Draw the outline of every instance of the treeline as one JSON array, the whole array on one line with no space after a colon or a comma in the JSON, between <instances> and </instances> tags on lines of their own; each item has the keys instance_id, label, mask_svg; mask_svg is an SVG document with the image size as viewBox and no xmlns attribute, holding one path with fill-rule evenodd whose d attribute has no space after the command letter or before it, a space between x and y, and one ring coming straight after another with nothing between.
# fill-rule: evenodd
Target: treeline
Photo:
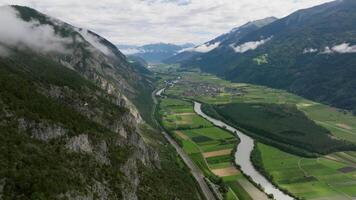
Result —
<instances>
[{"instance_id":1,"label":"treeline","mask_svg":"<svg viewBox=\"0 0 356 200\"><path fill-rule=\"evenodd\" d=\"M339 151L356 150L356 145L349 142L336 140L332 140L328 141L328 145L325 146L325 148L316 148L315 146L292 140L287 137L278 137L280 135L272 134L268 131L245 124L236 122L236 120L227 114L216 106L208 104L203 104L202 109L205 113L230 125L240 130L244 133L263 143L276 147L286 152L305 157L317 157L321 154L327 154L333 152ZM321 141L316 140L314 141L307 141L317 143ZM257 120L263 120L262 118ZM261 121L257 123L262 123Z\"/></svg>"}]
</instances>

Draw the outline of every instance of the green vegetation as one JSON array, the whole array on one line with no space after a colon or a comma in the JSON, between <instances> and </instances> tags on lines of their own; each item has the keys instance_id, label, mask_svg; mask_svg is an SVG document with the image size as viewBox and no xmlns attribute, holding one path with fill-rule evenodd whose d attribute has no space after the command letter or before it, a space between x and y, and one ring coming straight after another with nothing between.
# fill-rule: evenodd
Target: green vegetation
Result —
<instances>
[{"instance_id":1,"label":"green vegetation","mask_svg":"<svg viewBox=\"0 0 356 200\"><path fill-rule=\"evenodd\" d=\"M356 158L355 155L346 154L353 159L352 163L346 163L341 160L339 161L330 156L326 156L318 158L305 158L289 154L272 147L258 143L252 157L257 168L270 179L279 186L293 194L295 196L308 199L317 198L340 199L346 199L355 195L356 191L350 188L356 188L355 180L356 170L351 170L347 172L342 172L342 169L346 169L351 166L355 166L356 162Z\"/></svg>"},{"instance_id":2,"label":"green vegetation","mask_svg":"<svg viewBox=\"0 0 356 200\"><path fill-rule=\"evenodd\" d=\"M56 199L60 195L69 192L76 192L80 195L85 195L88 187L94 187L97 182L106 183L105 187L112 191L116 198L122 198L122 185L128 184L128 178L121 172L121 168L132 154L135 147L125 143L118 146L119 135L111 130L111 126L121 122L129 134L134 134L121 118L129 111L115 104L115 97L109 95L91 82L85 79L77 73L47 58L27 52L20 52L7 59L0 59L0 150L0 182L5 181L1 198L8 199ZM165 144L158 144L157 141L164 141L163 138L148 139L154 135L160 135L145 130L146 138L158 152L161 160L160 168L140 166L140 187L139 196L143 194L149 199L159 199L164 192L164 197L186 199L198 199L198 191L188 169L183 165L172 148L167 148ZM78 153L69 151L66 147L69 138L80 134L87 134L94 149L102 141L106 142L108 150L107 154L110 164L102 164L91 154ZM51 124L57 124L67 131L65 136L46 141L34 138L30 128L20 131L19 119L23 119L27 122L38 125L43 122ZM85 102L89 111L85 110L78 111Z\"/></svg>"},{"instance_id":3,"label":"green vegetation","mask_svg":"<svg viewBox=\"0 0 356 200\"><path fill-rule=\"evenodd\" d=\"M330 136L330 132L326 129L318 125L308 118L304 113L300 111L294 105L274 104L248 103L235 103L216 106L214 108L221 117L237 127L246 131L246 133L255 134L262 140L268 141L272 140L284 144L288 144L292 146L312 152L322 153L323 154L331 152L356 148L350 143L334 139ZM305 152L295 152L296 148L292 148L291 151L298 154L302 154ZM204 110L210 114L217 115L208 109ZM208 106L204 106L203 109L207 107Z\"/></svg>"},{"instance_id":4,"label":"green vegetation","mask_svg":"<svg viewBox=\"0 0 356 200\"><path fill-rule=\"evenodd\" d=\"M262 55L257 57L252 60L258 65L268 64L268 54L264 54Z\"/></svg>"},{"instance_id":5,"label":"green vegetation","mask_svg":"<svg viewBox=\"0 0 356 200\"><path fill-rule=\"evenodd\" d=\"M290 156L291 160L285 160L277 155L268 156L261 154L265 149L258 154L255 149L252 159L257 168L284 190L300 198L316 198L341 199L346 197L342 193L352 196L354 192L353 188L354 172L342 173L338 170L350 170L345 166L355 166L355 152L346 152L334 153L318 158L305 158L296 155L315 157L320 155L315 153L326 153L336 151L355 143L356 139L356 117L347 111L336 109L326 105L307 100L301 97L283 91L255 85L239 83L233 83L222 80L214 76L195 72L180 72L181 81L167 90L165 94L176 97L181 96L188 99L193 99L202 102L204 111L210 115L225 121L227 113L232 118L230 124L234 125L255 138L271 146L265 146ZM215 134L199 134L201 129L211 129L214 127L194 128L191 136L192 130L181 130L191 139L182 141L183 143L190 142L190 151L195 153L215 151L219 149L220 145L213 144ZM228 167L229 163L224 155L216 158L207 158L206 162L210 170ZM225 183L238 197L245 198L240 196L244 192L238 191L234 186L239 177L233 176L233 178L223 177ZM262 158L273 165L273 161L289 162L284 165L266 169L263 164ZM304 176L299 170L298 163L301 158L301 165L309 167L308 172L312 176ZM215 88L221 92L215 93L207 92L195 88ZM231 192L227 192L227 196L232 199L234 198ZM178 141L182 140L180 136L174 135ZM223 150L229 147L222 144ZM198 136L196 143L192 140ZM293 178L288 182L289 175ZM276 181L279 176L282 181ZM338 180L333 184L332 179ZM200 164L204 160L200 157ZM344 180L347 184L341 185ZM293 153L298 155L289 154L285 152ZM229 184L230 179L234 184Z\"/></svg>"},{"instance_id":6,"label":"green vegetation","mask_svg":"<svg viewBox=\"0 0 356 200\"><path fill-rule=\"evenodd\" d=\"M251 199L248 193L239 185L238 180L245 179L242 175L237 175L240 173L236 168L235 176L220 175L220 176L214 173L215 170L220 170L223 175L225 169L227 170L234 167L232 163L233 157L230 152L236 145L238 141L232 134L221 129L214 127L211 123L194 113L192 103L176 99L169 98L165 98L160 101L159 113L162 125L182 147L184 151L188 154L195 164L201 169L205 176L209 178L214 183L220 185L220 189L225 196L225 198L234 200L238 198L243 200L246 199ZM214 155L215 151L217 153L222 150L227 150L226 155ZM211 156L205 157L205 153L213 154Z\"/></svg>"},{"instance_id":7,"label":"green vegetation","mask_svg":"<svg viewBox=\"0 0 356 200\"><path fill-rule=\"evenodd\" d=\"M239 83L233 83L223 80L211 75L193 72L186 72L182 73L182 80L174 87L167 90L166 94L171 95L171 94L178 95L197 100L207 104L219 105L239 103L254 104L280 104L295 107L300 111L301 111L312 121L327 130L332 134L332 138L336 137L336 138L354 143L356 140L356 117L350 112L338 109L322 104L311 101L284 91L255 85ZM190 93L186 92L191 90L192 86L197 87L197 85L213 85L214 88L223 88L222 91L214 96L197 91Z\"/></svg>"}]
</instances>

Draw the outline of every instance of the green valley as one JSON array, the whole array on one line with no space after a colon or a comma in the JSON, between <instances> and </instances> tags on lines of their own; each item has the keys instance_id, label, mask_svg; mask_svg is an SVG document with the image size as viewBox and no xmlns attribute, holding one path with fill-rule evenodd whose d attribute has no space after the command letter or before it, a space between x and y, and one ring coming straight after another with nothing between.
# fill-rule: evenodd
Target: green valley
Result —
<instances>
[{"instance_id":1,"label":"green valley","mask_svg":"<svg viewBox=\"0 0 356 200\"><path fill-rule=\"evenodd\" d=\"M238 145L239 138L235 138L228 132L214 126L208 121L194 113L192 100L202 102L204 112L213 117L224 121L251 136L258 142L252 153L251 158L254 165L262 174L283 190L300 199L316 199L320 198L341 199L346 199L354 195L355 179L355 152L340 152L344 150L354 150L356 135L356 118L350 112L333 108L323 104L314 102L284 91L250 84L232 83L198 71L181 71L173 66L161 66L153 69L161 79L161 84L177 80L165 90L166 97L161 99L159 115L163 125L188 154L204 173L208 177L220 176L227 187L224 191L227 199L234 199L231 192L241 199L255 199L248 188L243 184L249 181L238 170L236 175L228 176L223 176L221 169L227 169L233 165L233 156L230 151Z\"/></svg>"}]
</instances>

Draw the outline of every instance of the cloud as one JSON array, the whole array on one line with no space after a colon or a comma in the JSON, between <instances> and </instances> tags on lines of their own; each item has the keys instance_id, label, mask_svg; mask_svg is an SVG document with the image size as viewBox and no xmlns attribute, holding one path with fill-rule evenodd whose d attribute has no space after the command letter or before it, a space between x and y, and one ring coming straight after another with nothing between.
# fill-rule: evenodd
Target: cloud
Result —
<instances>
[{"instance_id":1,"label":"cloud","mask_svg":"<svg viewBox=\"0 0 356 200\"><path fill-rule=\"evenodd\" d=\"M38 24L40 23L36 21L32 21L28 22L24 21L18 16L18 12L13 8L9 6L0 7L0 26L2 27L0 30L0 42L3 46L0 51L4 55L6 50L8 54L9 48L4 48L6 47L29 48L33 50L45 53L52 52L56 52L67 53L65 46L66 43L70 42L68 38L63 38L55 34L55 32L52 26Z\"/></svg>"},{"instance_id":2,"label":"cloud","mask_svg":"<svg viewBox=\"0 0 356 200\"><path fill-rule=\"evenodd\" d=\"M232 47L236 53L244 53L248 51L257 49L260 46L264 44L270 40L271 40L272 36L271 37L259 41L255 41L247 42L237 46L234 46L234 44L230 45L231 49Z\"/></svg>"},{"instance_id":3,"label":"cloud","mask_svg":"<svg viewBox=\"0 0 356 200\"><path fill-rule=\"evenodd\" d=\"M322 52L325 54L339 53L340 54L352 53L356 53L356 45L351 45L348 43L341 43L343 44L336 45L330 48L329 46L325 47L324 51Z\"/></svg>"},{"instance_id":4,"label":"cloud","mask_svg":"<svg viewBox=\"0 0 356 200\"><path fill-rule=\"evenodd\" d=\"M303 50L303 54L314 53L318 52L318 49L310 48L306 48Z\"/></svg>"},{"instance_id":5,"label":"cloud","mask_svg":"<svg viewBox=\"0 0 356 200\"><path fill-rule=\"evenodd\" d=\"M87 0L83 1L63 0L58 1L42 0L0 0L0 5L9 4L15 4L29 6L54 17L58 18L75 26L91 30L103 36L116 44L133 44L140 45L150 43L162 42L167 43L183 43L192 42L197 44L201 44L215 37L247 22L267 17L274 16L281 18L296 10L331 1L332 0L224 0L113 0Z\"/></svg>"},{"instance_id":6,"label":"cloud","mask_svg":"<svg viewBox=\"0 0 356 200\"><path fill-rule=\"evenodd\" d=\"M101 44L99 40L95 35L91 34L88 30L79 28L76 30L81 34L83 38L96 48L100 50L100 51L106 55L111 55L112 53L112 51L105 46L106 45Z\"/></svg>"},{"instance_id":7,"label":"cloud","mask_svg":"<svg viewBox=\"0 0 356 200\"><path fill-rule=\"evenodd\" d=\"M141 50L137 48L129 48L125 49L120 49L121 52L126 55L130 55L139 53L143 53L142 50Z\"/></svg>"},{"instance_id":8,"label":"cloud","mask_svg":"<svg viewBox=\"0 0 356 200\"><path fill-rule=\"evenodd\" d=\"M10 51L11 50L7 49L4 45L3 47L0 43L0 56L5 57L9 55Z\"/></svg>"},{"instance_id":9,"label":"cloud","mask_svg":"<svg viewBox=\"0 0 356 200\"><path fill-rule=\"evenodd\" d=\"M220 45L220 42L217 42L213 44L205 44L197 46L197 47L185 49L181 50L181 52L186 51L196 52L205 53L209 52L216 48Z\"/></svg>"}]
</instances>

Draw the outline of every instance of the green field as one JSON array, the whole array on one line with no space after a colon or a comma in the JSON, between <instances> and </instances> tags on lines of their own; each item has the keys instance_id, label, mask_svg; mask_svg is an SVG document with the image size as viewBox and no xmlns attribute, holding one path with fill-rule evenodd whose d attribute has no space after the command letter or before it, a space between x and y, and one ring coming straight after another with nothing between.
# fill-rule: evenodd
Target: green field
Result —
<instances>
[{"instance_id":1,"label":"green field","mask_svg":"<svg viewBox=\"0 0 356 200\"><path fill-rule=\"evenodd\" d=\"M281 148L278 144L288 145L315 152L324 153L337 150L339 146L343 146L343 140L352 143L356 143L356 117L350 112L333 108L329 106L311 101L284 91L243 83L232 83L207 74L192 72L183 72L179 74L182 78L180 82L167 90L166 94L197 100L206 104L215 105L224 110L223 114L228 114L239 127L244 126L253 134L260 133L272 141L271 145ZM259 144L258 148L261 152L261 159L267 176L271 175L278 185L299 197L304 197L308 199L327 199L336 200L349 199L356 196L356 175L354 171L346 172L342 170L352 170L356 165L356 152L341 152L329 154L319 158L305 158L287 153L270 146ZM195 120L199 126L191 126L192 130L183 128L182 132L189 138L189 142L184 141L184 149L188 152L199 153L215 151L231 148L235 145L229 143L229 138L220 133L215 133L207 130L215 128L206 125L203 121ZM247 194L237 180L239 176L222 177L230 189L227 193L228 199L250 199L242 195ZM218 156L206 159L196 156L196 162L200 164L203 169L213 170L230 166L226 156ZM218 89L218 93L203 90L208 87ZM202 90L194 89L205 85ZM178 107L175 112L179 113ZM257 134L256 138L261 139ZM188 105L185 109L189 110Z\"/></svg>"},{"instance_id":2,"label":"green field","mask_svg":"<svg viewBox=\"0 0 356 200\"><path fill-rule=\"evenodd\" d=\"M301 97L282 90L275 89L254 85L242 83L233 83L220 79L215 76L207 74L194 72L186 72L182 73L182 81L174 87L169 89L166 94L183 95L187 98L192 98L208 104L218 105L232 103L251 103L274 104L282 104L295 105L300 111L304 112L307 117L319 125L330 131L334 137L356 143L356 117L351 112L338 109L319 103L311 101ZM223 87L225 90L214 97L208 94L203 94L187 96L186 91L193 87L201 83L208 84L214 84L218 87ZM240 91L241 95L232 94L228 91L232 88Z\"/></svg>"},{"instance_id":3,"label":"green field","mask_svg":"<svg viewBox=\"0 0 356 200\"><path fill-rule=\"evenodd\" d=\"M193 161L202 171L206 177L210 177L213 182L215 181L222 180L227 191L225 194L225 199L230 200L247 200L251 199L250 195L239 185L238 180L246 180L236 168L232 175L224 174L224 170L234 168L232 161L233 157L230 152L238 143L238 139L232 135L232 134L214 126L209 122L203 118L195 114L193 110L193 105L189 102L169 98L165 98L160 100L159 111L161 122L166 130L169 130L171 134ZM224 153L224 155L214 155L215 152L228 151L228 153ZM211 155L205 155L206 153Z\"/></svg>"},{"instance_id":4,"label":"green field","mask_svg":"<svg viewBox=\"0 0 356 200\"><path fill-rule=\"evenodd\" d=\"M228 121L240 128L244 129L246 133L250 133L258 135L263 141L272 140L284 144L288 150L293 153L303 154L296 150L295 147L312 152L324 154L341 150L356 149L356 146L353 146L351 142L342 141L333 137L330 131L311 120L301 111L294 105L288 104L273 104L251 103L233 103L214 106L213 109L226 121ZM212 113L215 115L214 111L211 111L209 106L204 106L203 108L206 113ZM287 148L291 146L294 148Z\"/></svg>"},{"instance_id":5,"label":"green field","mask_svg":"<svg viewBox=\"0 0 356 200\"><path fill-rule=\"evenodd\" d=\"M301 157L286 153L275 148L259 143L258 143L257 148L261 156L260 156L262 163L262 168L272 177L273 181L296 196L308 199L320 198L335 199L341 200L344 199L350 199L356 195L356 170L348 172L342 172L343 169L356 166L356 159L355 154L348 154L354 162L348 164L341 161L337 161L327 156L310 159Z\"/></svg>"}]
</instances>

